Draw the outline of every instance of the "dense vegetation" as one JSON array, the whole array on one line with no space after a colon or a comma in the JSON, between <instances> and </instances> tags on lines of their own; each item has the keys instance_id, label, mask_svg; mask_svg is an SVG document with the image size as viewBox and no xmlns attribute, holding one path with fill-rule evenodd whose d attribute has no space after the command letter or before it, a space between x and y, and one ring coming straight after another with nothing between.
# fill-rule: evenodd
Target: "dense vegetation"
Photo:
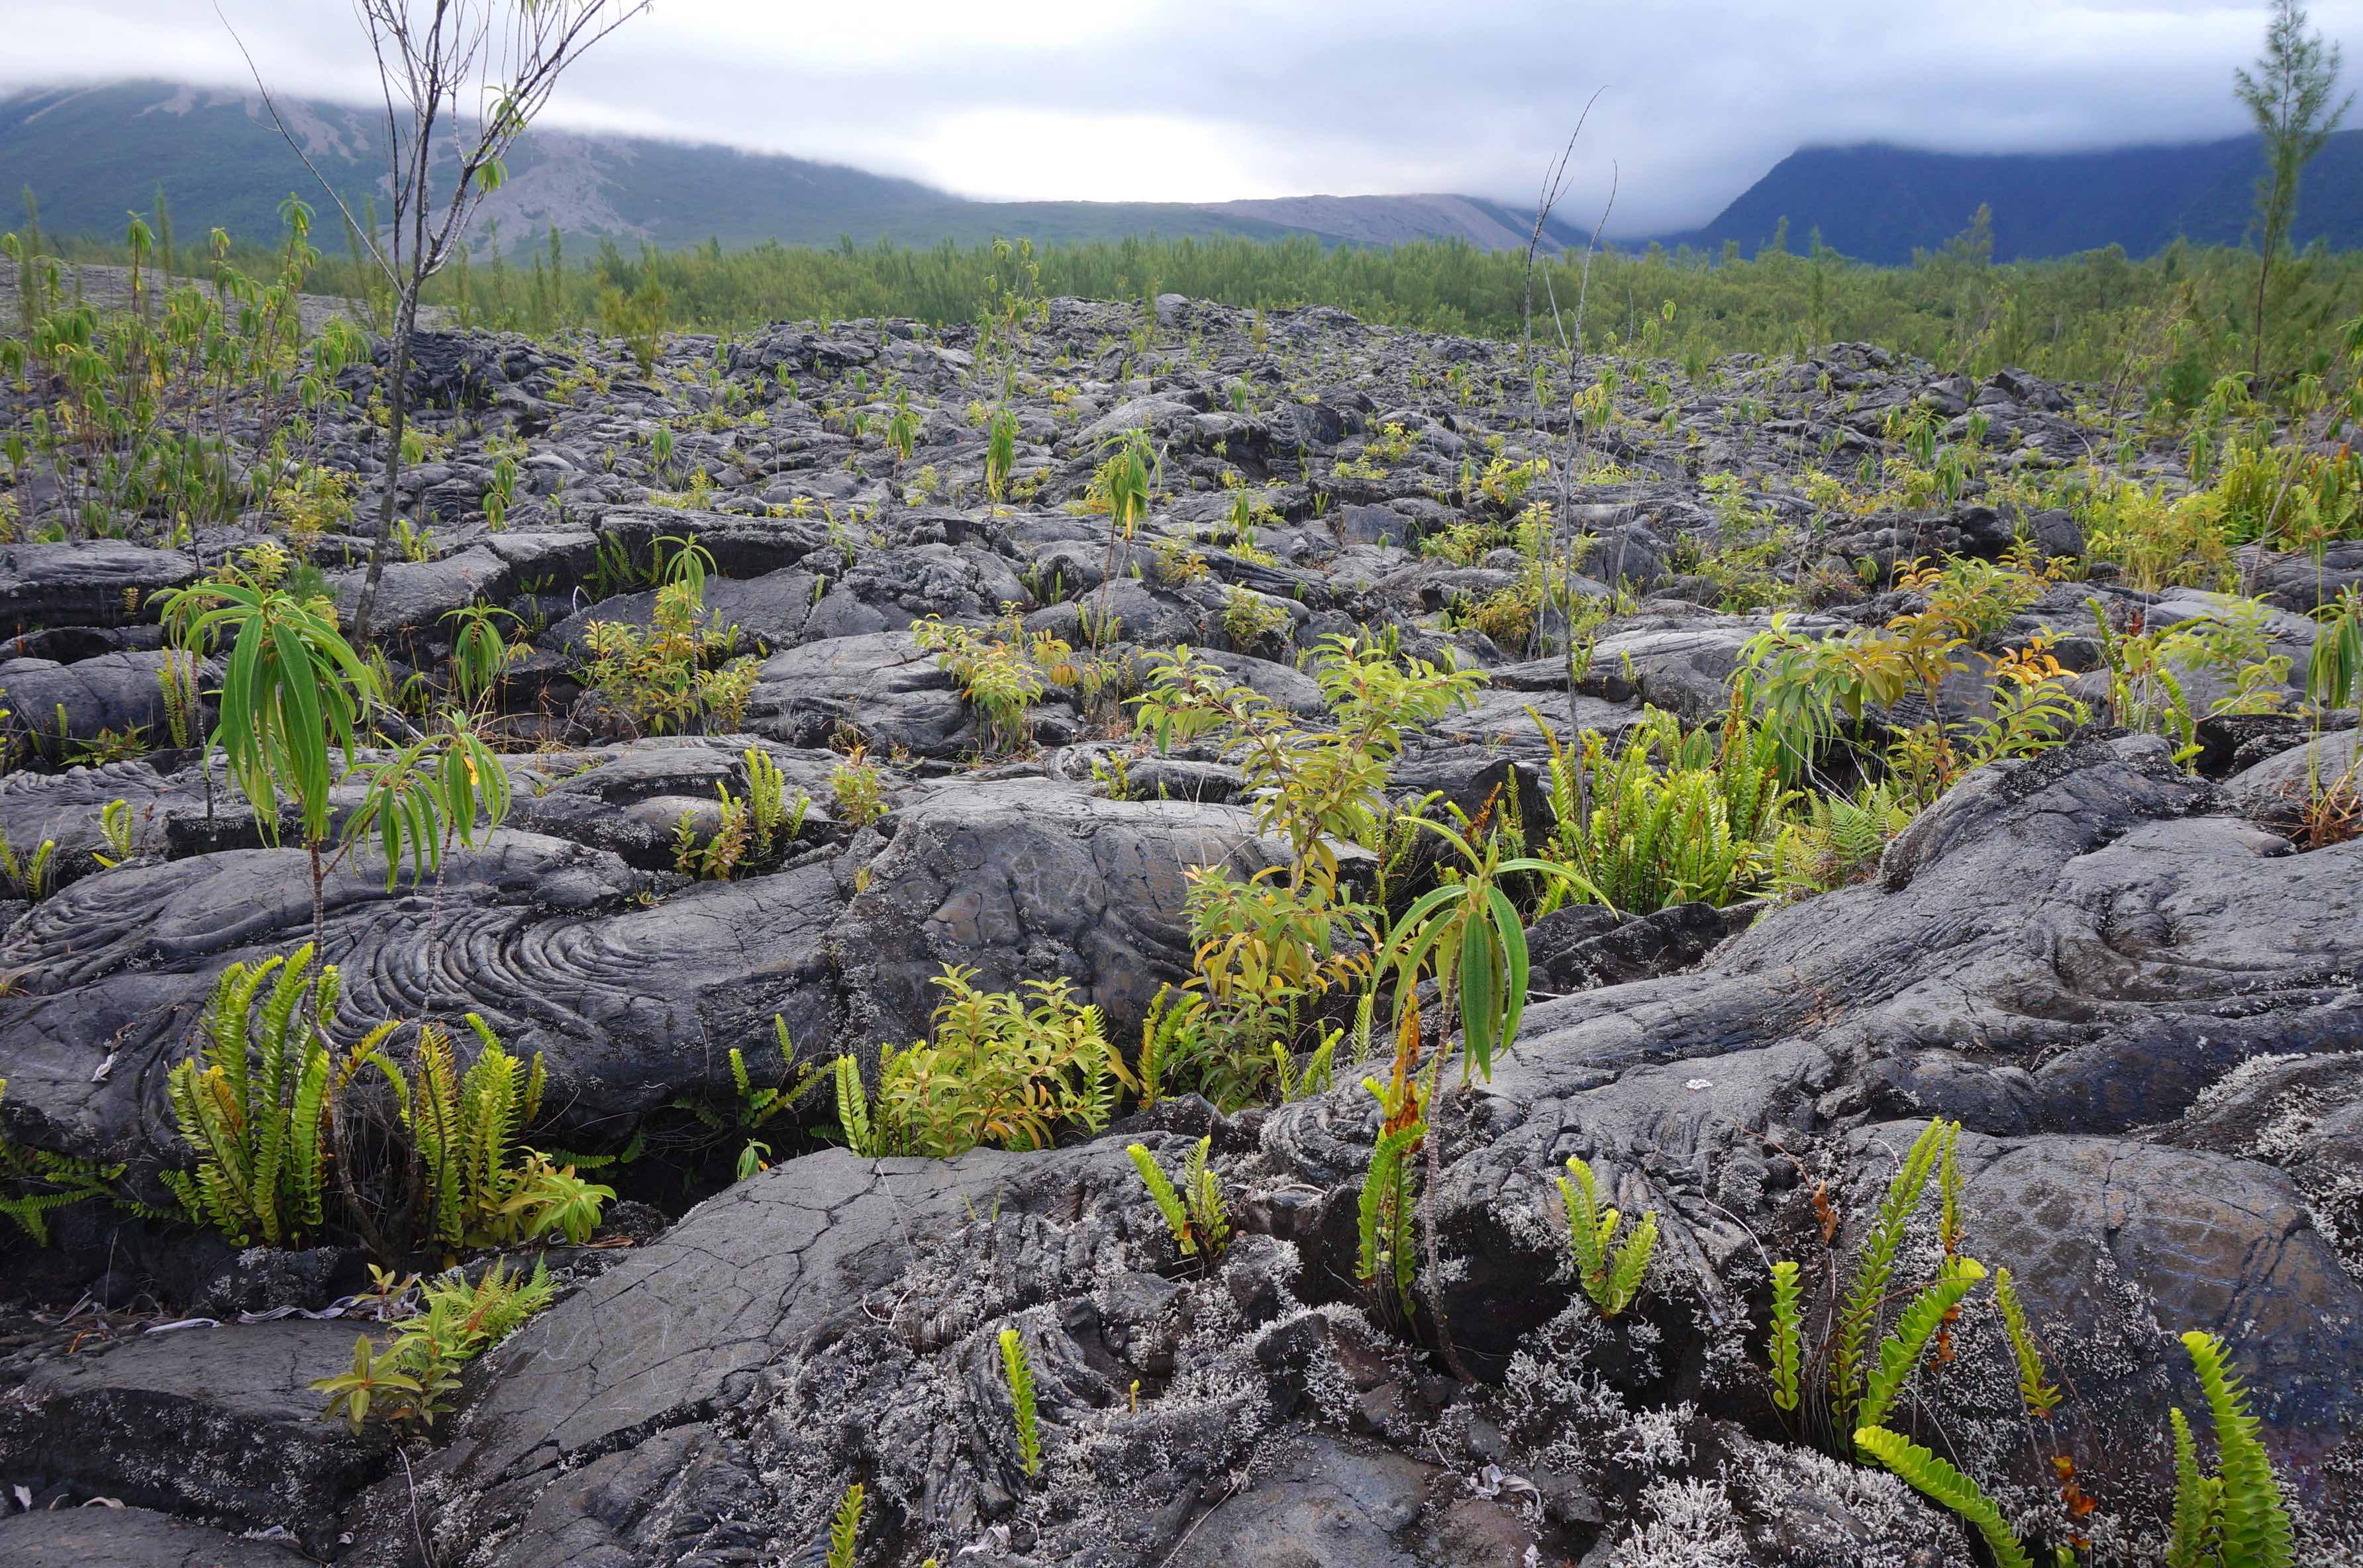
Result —
<instances>
[{"instance_id":1,"label":"dense vegetation","mask_svg":"<svg viewBox=\"0 0 2363 1568\"><path fill-rule=\"evenodd\" d=\"M1792 354L1827 341L1869 341L1982 376L2008 365L2194 406L2218 377L2252 362L2255 252L2178 245L2138 261L2115 248L2054 261L1993 262L1991 224L1982 213L1966 232L1903 268L1860 264L1821 246L1796 252L1783 231L1749 257L1732 243L1719 251L1571 252L1542 263L1536 284L1537 337L1550 343L1580 327L1587 352L1628 350L1699 368L1730 353ZM944 326L977 320L1007 271L990 244L813 248L777 244L627 253L605 241L587 259L553 233L538 251L458 265L431 282L426 296L468 323L543 335L574 326L621 331L643 315L662 330L742 331L772 320L904 317ZM1043 293L1137 300L1164 292L1261 310L1325 304L1392 327L1504 337L1521 335L1525 259L1445 241L1381 248L1326 248L1308 236L1281 239L1137 237L1043 248L1034 254ZM2329 368L2338 325L2363 312L2363 258L2313 248L2277 270L2262 359L2271 385ZM372 272L330 240L306 287L366 301L377 294ZM71 261L125 262L121 248L50 237L47 248ZM166 268L205 274L172 250L169 214L149 219ZM230 259L259 276L277 270L240 245Z\"/></svg>"}]
</instances>

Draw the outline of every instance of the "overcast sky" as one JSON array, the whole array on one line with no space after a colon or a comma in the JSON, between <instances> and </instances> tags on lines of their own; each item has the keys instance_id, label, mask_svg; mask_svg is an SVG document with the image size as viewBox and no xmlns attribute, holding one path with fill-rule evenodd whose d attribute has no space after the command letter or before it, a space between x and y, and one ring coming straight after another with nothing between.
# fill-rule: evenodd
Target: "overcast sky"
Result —
<instances>
[{"instance_id":1,"label":"overcast sky","mask_svg":"<svg viewBox=\"0 0 2363 1568\"><path fill-rule=\"evenodd\" d=\"M1605 89L1579 150L1579 179L1563 215L1590 223L1606 192L1611 160L1622 168L1612 233L1658 232L1701 223L1797 146L1878 139L1956 150L2064 149L2207 138L2246 130L2230 74L2258 52L2265 6L2182 0L1927 4L1923 0L1040 0L1015 6L943 0L805 6L788 0L661 0L582 63L551 112L552 120L782 151L920 178L970 196L1189 200L1298 194L1460 191L1531 204L1540 171L1594 87ZM235 46L205 0L1 0L0 90L61 79L151 75L236 86L247 80ZM273 86L333 97L373 89L361 34L341 0L220 0ZM2363 0L2323 0L2313 21L2331 39L2363 38Z\"/></svg>"}]
</instances>

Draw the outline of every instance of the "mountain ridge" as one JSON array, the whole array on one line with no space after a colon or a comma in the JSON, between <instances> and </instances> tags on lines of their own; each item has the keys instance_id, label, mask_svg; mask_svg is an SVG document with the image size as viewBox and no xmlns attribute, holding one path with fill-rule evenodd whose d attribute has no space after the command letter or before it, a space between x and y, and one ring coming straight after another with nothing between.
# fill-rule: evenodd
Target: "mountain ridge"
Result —
<instances>
[{"instance_id":1,"label":"mountain ridge","mask_svg":"<svg viewBox=\"0 0 2363 1568\"><path fill-rule=\"evenodd\" d=\"M507 184L486 203L476 237L512 251L554 228L570 237L660 246L893 242L915 248L1019 236L1045 243L1118 239L1130 236L1277 238L1307 235L1326 245L1377 246L1452 239L1493 251L1523 248L1533 222L1515 204L1469 193L1317 194L1201 203L971 200L913 180L832 163L710 143L538 127L517 148ZM1761 248L1788 223L1788 245L1803 250L1811 236L1855 259L1900 265L1966 229L1980 204L1991 209L1994 259L2036 259L2120 246L2131 256L2150 256L2177 239L2233 246L2244 242L2261 150L2254 136L2087 151L1991 154L1936 152L1884 142L1806 146L1782 159L1702 227L1656 237L1666 247ZM334 248L338 220L253 93L145 80L26 90L0 98L0 189L31 186L51 232L119 237L128 210L147 208L161 186L184 235L217 225L244 239L276 234L278 203L292 191L322 208L315 241ZM281 106L307 157L336 182L358 215L382 182L372 110L324 101L284 98ZM2308 172L2300 201L2297 242L2363 247L2363 129L2337 133ZM1579 226L1555 221L1545 233L1546 248L1581 248L1590 237Z\"/></svg>"},{"instance_id":2,"label":"mountain ridge","mask_svg":"<svg viewBox=\"0 0 2363 1568\"><path fill-rule=\"evenodd\" d=\"M1825 244L1855 259L1899 265L1968 228L1980 204L1991 208L1994 260L2059 257L2121 244L2132 257L2153 255L2180 237L2195 244L2238 245L2247 236L2254 181L2263 167L2260 139L2252 135L2196 143L2153 144L2086 151L1992 154L1934 152L1880 142L1805 147L1785 158L1703 228L1659 237L1659 244L1718 248L1729 240L1750 251L1769 241L1785 216L1792 248L1803 250L1816 227ZM2363 246L2363 129L2336 132L2303 176L2294 239L2301 247L2321 238L2336 249Z\"/></svg>"},{"instance_id":3,"label":"mountain ridge","mask_svg":"<svg viewBox=\"0 0 2363 1568\"><path fill-rule=\"evenodd\" d=\"M537 240L545 230L672 247L719 239L724 245L893 241L913 247L1016 236L1048 241L1115 238L1133 234L1276 238L1304 233L1334 244L1459 238L1485 248L1522 248L1532 226L1497 202L1448 193L1248 199L1217 204L972 200L911 180L837 164L709 143L537 127L517 147L507 184L486 201L480 236L497 222L504 249ZM261 238L278 230L277 204L291 190L321 207L316 182L285 145L257 94L154 80L28 90L0 98L0 190L31 185L50 231L112 236L162 187L177 221L190 232L217 224L246 238ZM281 109L305 154L337 184L358 216L372 190L383 193L375 149L383 144L368 110L324 101L281 99ZM1554 225L1546 241L1554 249L1573 232Z\"/></svg>"}]
</instances>

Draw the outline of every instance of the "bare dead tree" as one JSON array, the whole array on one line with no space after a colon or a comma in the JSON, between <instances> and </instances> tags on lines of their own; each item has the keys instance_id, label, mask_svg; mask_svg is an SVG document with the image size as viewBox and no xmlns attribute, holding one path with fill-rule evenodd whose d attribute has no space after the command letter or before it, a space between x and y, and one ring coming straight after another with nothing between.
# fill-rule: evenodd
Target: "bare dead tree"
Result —
<instances>
[{"instance_id":1,"label":"bare dead tree","mask_svg":"<svg viewBox=\"0 0 2363 1568\"><path fill-rule=\"evenodd\" d=\"M367 567L351 628L356 642L368 636L398 504L407 409L407 384L421 289L457 255L481 202L505 182L506 156L551 96L564 70L607 35L649 8L649 0L353 0L354 12L369 39L381 83L389 163L391 219L383 231L358 223L343 197L305 152L235 29L231 30L277 128L362 240L368 258L383 274L394 296L385 396L388 412L383 481Z\"/></svg>"},{"instance_id":2,"label":"bare dead tree","mask_svg":"<svg viewBox=\"0 0 2363 1568\"><path fill-rule=\"evenodd\" d=\"M1577 125L1560 153L1546 168L1538 195L1536 214L1525 256L1525 282L1522 312L1522 368L1531 374L1533 301L1535 273L1548 223L1554 208L1564 196L1570 179L1569 164L1586 121L1603 87L1597 88L1585 105Z\"/></svg>"},{"instance_id":3,"label":"bare dead tree","mask_svg":"<svg viewBox=\"0 0 2363 1568\"><path fill-rule=\"evenodd\" d=\"M1578 447L1579 425L1570 408L1567 454L1560 465L1558 512L1551 525L1551 558L1561 558L1564 539L1561 612L1567 642L1564 668L1570 734L1580 739L1579 685L1589 669L1579 669L1574 635L1574 536L1570 533L1574 476L1579 452L1588 452L1592 433L1587 425L1581 430L1581 447ZM1621 167L1613 160L1611 189L1588 242L1581 271L1572 338L1561 315L1548 272L1544 280L1554 325L1572 372L1583 355L1582 326L1591 269L1621 184ZM1575 779L1580 829L1588 833L1591 818L1588 778L1582 767L1576 767ZM1616 558L1610 580L1612 591L1621 591L1625 537L1621 533Z\"/></svg>"}]
</instances>

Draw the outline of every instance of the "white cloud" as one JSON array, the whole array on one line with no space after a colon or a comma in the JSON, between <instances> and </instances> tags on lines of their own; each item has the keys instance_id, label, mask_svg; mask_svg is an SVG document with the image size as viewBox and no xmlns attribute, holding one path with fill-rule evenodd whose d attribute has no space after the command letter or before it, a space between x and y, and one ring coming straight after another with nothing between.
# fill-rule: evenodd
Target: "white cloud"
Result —
<instances>
[{"instance_id":1,"label":"white cloud","mask_svg":"<svg viewBox=\"0 0 2363 1568\"><path fill-rule=\"evenodd\" d=\"M948 0L846 6L787 6L776 0L666 0L586 60L552 109L553 120L826 158L984 196L1179 200L1302 193L1456 190L1524 203L1592 88L1607 87L1585 137L1568 212L1588 223L1619 166L1615 232L1662 229L1701 222L1800 144L1879 139L1957 150L2052 149L2202 138L2245 130L2229 75L2257 51L2264 8L2180 0L1991 0L1981 6L1900 5L1892 0L1482 0L1285 4L1278 0L1042 0L1020 9ZM0 89L59 79L153 75L242 85L246 68L210 6L174 0L13 0ZM347 7L319 0L222 0L273 86L324 95L364 95L374 83ZM2313 21L2333 39L2363 32L2363 0L2316 4Z\"/></svg>"}]
</instances>

